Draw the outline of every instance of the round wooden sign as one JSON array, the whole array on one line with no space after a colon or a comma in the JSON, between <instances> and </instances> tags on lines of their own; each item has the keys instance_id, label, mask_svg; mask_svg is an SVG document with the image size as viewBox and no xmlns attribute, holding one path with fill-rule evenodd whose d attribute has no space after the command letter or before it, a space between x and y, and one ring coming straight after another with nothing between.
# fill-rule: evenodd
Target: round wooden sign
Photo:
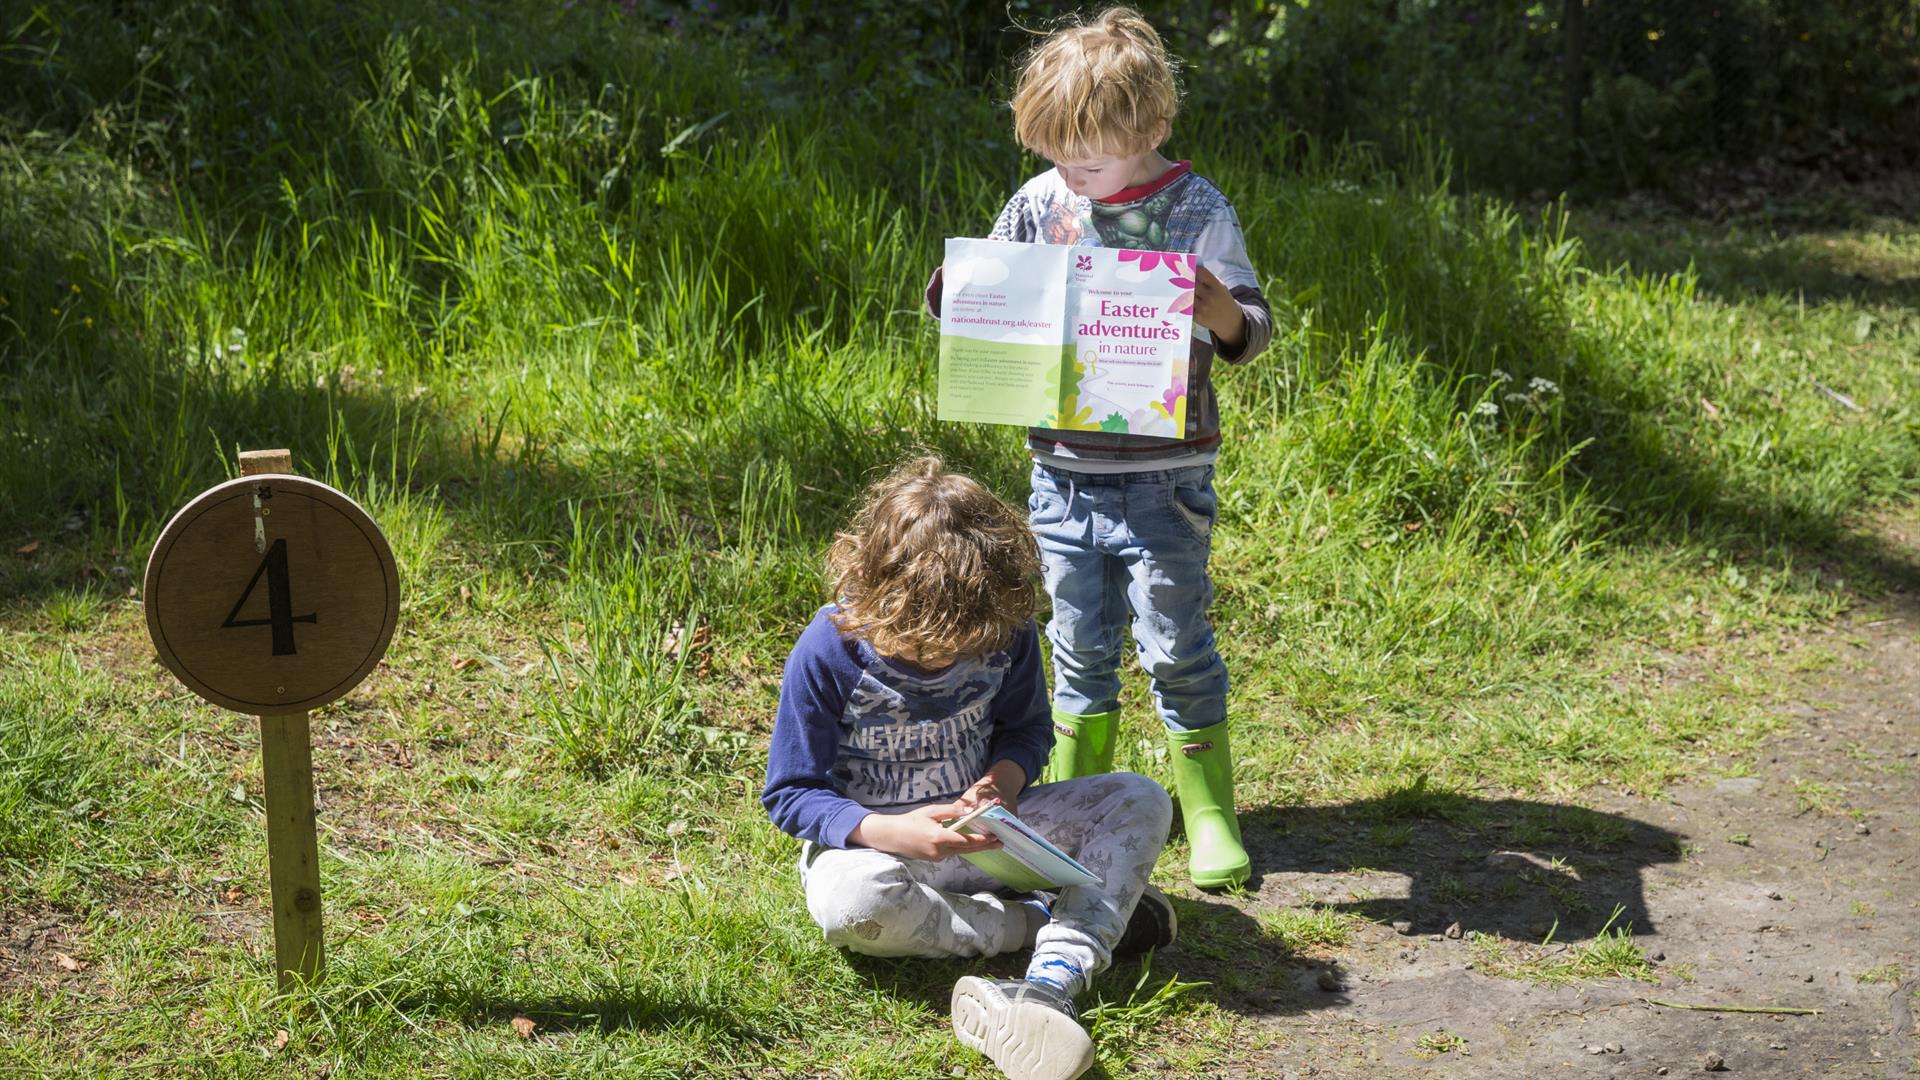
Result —
<instances>
[{"instance_id":1,"label":"round wooden sign","mask_svg":"<svg viewBox=\"0 0 1920 1080\"><path fill-rule=\"evenodd\" d=\"M191 690L214 704L250 714L271 715L308 711L341 698L366 677L384 654L398 621L398 572L389 545L369 515L352 499L325 484L294 475L266 474L239 477L209 489L180 510L166 525L150 556L145 577L145 609L150 633L163 663Z\"/></svg>"}]
</instances>

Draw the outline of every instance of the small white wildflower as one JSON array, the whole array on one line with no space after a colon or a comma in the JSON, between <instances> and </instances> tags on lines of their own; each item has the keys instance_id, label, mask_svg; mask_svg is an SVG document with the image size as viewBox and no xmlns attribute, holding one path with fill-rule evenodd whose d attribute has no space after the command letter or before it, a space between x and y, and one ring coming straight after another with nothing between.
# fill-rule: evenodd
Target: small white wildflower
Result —
<instances>
[{"instance_id":1,"label":"small white wildflower","mask_svg":"<svg viewBox=\"0 0 1920 1080\"><path fill-rule=\"evenodd\" d=\"M1553 381L1542 377L1533 377L1528 384L1530 392L1543 396L1551 396L1558 393L1559 389Z\"/></svg>"},{"instance_id":2,"label":"small white wildflower","mask_svg":"<svg viewBox=\"0 0 1920 1080\"><path fill-rule=\"evenodd\" d=\"M1478 416L1489 419L1496 417L1500 411L1498 406L1493 400L1482 400L1475 408L1475 412Z\"/></svg>"},{"instance_id":3,"label":"small white wildflower","mask_svg":"<svg viewBox=\"0 0 1920 1080\"><path fill-rule=\"evenodd\" d=\"M1506 394L1503 399L1508 403L1514 405L1522 405L1529 404L1531 400L1528 395L1518 392Z\"/></svg>"},{"instance_id":4,"label":"small white wildflower","mask_svg":"<svg viewBox=\"0 0 1920 1080\"><path fill-rule=\"evenodd\" d=\"M1512 377L1502 369L1496 368L1491 371L1491 378L1497 383L1506 383L1511 381Z\"/></svg>"}]
</instances>

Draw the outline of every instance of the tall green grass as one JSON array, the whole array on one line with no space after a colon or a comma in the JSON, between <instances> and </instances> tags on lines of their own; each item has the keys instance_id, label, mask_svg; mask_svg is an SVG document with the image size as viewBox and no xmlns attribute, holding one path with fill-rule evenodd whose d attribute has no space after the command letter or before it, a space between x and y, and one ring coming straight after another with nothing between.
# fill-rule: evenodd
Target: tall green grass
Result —
<instances>
[{"instance_id":1,"label":"tall green grass","mask_svg":"<svg viewBox=\"0 0 1920 1080\"><path fill-rule=\"evenodd\" d=\"M0 514L24 537L78 513L84 537L131 557L189 494L223 474L240 446L290 444L300 468L379 499L399 520L436 522L416 550L422 594L451 595L431 567L462 572L547 622L549 680L535 712L562 758L595 772L662 759L685 737L746 752L737 705L715 718L677 640L701 628L719 651L771 659L821 594L812 562L862 484L905 452L933 446L1017 499L1022 477L1016 433L932 421L932 325L918 314L918 289L946 234L979 233L1022 170L989 98L962 88L808 83L800 58L756 55L753 37L671 38L615 11L488 8L421 16L292 4L228 18L185 4L75 51L62 16L42 11L10 30L8 80L22 91L0 154L0 236L21 255L0 269L9 439L0 453ZM1765 298L1732 307L1697 297L1694 279L1591 267L1559 209L1532 218L1450 187L1443 151L1419 146L1390 174L1362 149L1332 151L1202 116L1176 145L1232 193L1275 308L1276 345L1254 365L1221 375L1229 438L1223 461L1222 621L1251 712L1309 725L1335 715L1449 716L1457 703L1521 689L1605 640L1701 626L1681 598L1707 593L1724 623L1827 609L1836 601L1811 578L1853 509L1903 491L1916 469L1911 313ZM1666 569L1713 563L1704 583ZM1853 350L1824 345L1862 325Z\"/></svg>"},{"instance_id":2,"label":"tall green grass","mask_svg":"<svg viewBox=\"0 0 1920 1080\"><path fill-rule=\"evenodd\" d=\"M797 58L755 57L749 41L665 39L617 13L492 10L397 20L290 4L226 20L186 4L106 45L143 57L129 81L80 63L54 14L15 28L9 79L23 88L0 174L0 233L22 256L5 267L8 445L0 454L0 512L23 534L75 510L119 551L137 552L181 500L225 471L239 446L287 443L304 470L447 517L450 537L551 586L549 609L582 633L555 645L546 718L566 756L596 768L645 757L695 709L683 656L658 644L691 619L756 652L788 633L820 595L810 562L862 483L904 452L932 445L1017 498L1020 470L1014 432L935 425L929 400L932 326L917 313L919 287L944 235L980 232L1020 169L989 100L961 90L797 84ZM1903 400L1914 379L1910 354L1863 366L1855 354L1810 348L1857 311L1700 303L1691 279L1594 270L1557 209L1533 219L1451 189L1442 152L1417 150L1415 168L1389 175L1362 151L1330 151L1200 118L1198 142L1175 142L1233 195L1276 310L1276 346L1249 369L1225 373L1223 620L1231 639L1276 636L1302 645L1273 655L1237 644L1275 704L1308 714L1356 699L1429 701L1526 678L1515 659L1567 656L1653 616L1618 590L1618 566L1679 542L1762 559L1748 581L1785 582L1804 572L1848 509L1901 490L1920 459ZM649 737L621 733L628 698L661 703ZM1880 423L1840 416L1822 387L1841 386ZM1768 584L1760 599L1819 606L1815 593ZM337 33L352 64L314 43Z\"/></svg>"}]
</instances>

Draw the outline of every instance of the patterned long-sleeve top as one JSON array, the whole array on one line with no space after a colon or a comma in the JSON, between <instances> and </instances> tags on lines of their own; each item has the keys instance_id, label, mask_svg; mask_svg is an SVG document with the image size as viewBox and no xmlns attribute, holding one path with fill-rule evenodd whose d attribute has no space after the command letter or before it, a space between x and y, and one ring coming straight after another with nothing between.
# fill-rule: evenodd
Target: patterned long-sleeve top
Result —
<instances>
[{"instance_id":1,"label":"patterned long-sleeve top","mask_svg":"<svg viewBox=\"0 0 1920 1080\"><path fill-rule=\"evenodd\" d=\"M1034 626L1023 627L1007 647L928 674L880 655L866 641L841 632L831 620L835 607L822 608L799 638L786 665L761 802L777 826L792 835L833 848L849 847L848 836L866 815L952 801L1002 759L1018 764L1030 781L1037 778L1052 746L1053 736Z\"/></svg>"}]
</instances>

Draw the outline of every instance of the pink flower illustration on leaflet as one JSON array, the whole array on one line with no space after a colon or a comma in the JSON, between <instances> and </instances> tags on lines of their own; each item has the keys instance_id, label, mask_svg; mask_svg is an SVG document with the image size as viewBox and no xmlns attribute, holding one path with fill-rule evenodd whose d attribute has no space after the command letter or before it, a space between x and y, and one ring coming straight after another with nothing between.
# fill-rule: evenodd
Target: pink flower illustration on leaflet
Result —
<instances>
[{"instance_id":1,"label":"pink flower illustration on leaflet","mask_svg":"<svg viewBox=\"0 0 1920 1080\"><path fill-rule=\"evenodd\" d=\"M1144 273L1153 271L1158 266L1165 265L1171 274L1177 275L1190 272L1185 263L1192 258L1178 253L1124 249L1118 255L1121 262L1138 262L1140 270Z\"/></svg>"},{"instance_id":2,"label":"pink flower illustration on leaflet","mask_svg":"<svg viewBox=\"0 0 1920 1080\"><path fill-rule=\"evenodd\" d=\"M1185 290L1170 306L1170 311L1175 313L1192 314L1197 263L1196 256L1175 253L1127 249L1119 252L1119 259L1124 262L1138 262L1141 272L1150 272L1161 266L1166 267L1168 283Z\"/></svg>"},{"instance_id":3,"label":"pink flower illustration on leaflet","mask_svg":"<svg viewBox=\"0 0 1920 1080\"><path fill-rule=\"evenodd\" d=\"M1176 379L1167 390L1160 401L1152 402L1152 406L1170 420L1177 420L1181 415L1180 411L1187 392L1187 387L1184 379Z\"/></svg>"}]
</instances>

